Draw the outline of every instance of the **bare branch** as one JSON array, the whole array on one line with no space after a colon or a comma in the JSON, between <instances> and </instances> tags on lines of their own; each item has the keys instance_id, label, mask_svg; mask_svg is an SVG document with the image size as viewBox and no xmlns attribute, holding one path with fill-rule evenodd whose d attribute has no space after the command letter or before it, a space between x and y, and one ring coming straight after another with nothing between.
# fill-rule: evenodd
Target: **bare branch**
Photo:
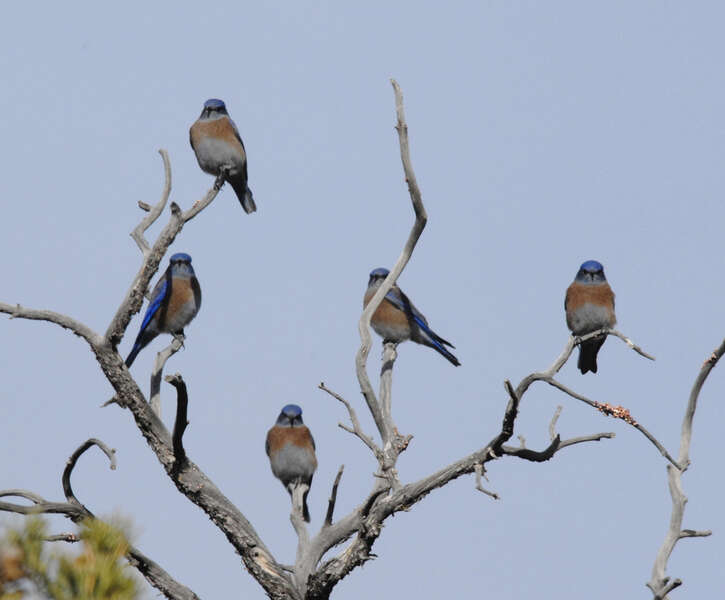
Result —
<instances>
[{"instance_id":1,"label":"bare branch","mask_svg":"<svg viewBox=\"0 0 725 600\"><path fill-rule=\"evenodd\" d=\"M555 411L551 421L549 425L549 432L550 440L554 441L553 440L556 436L556 425L563 409L563 405L558 405Z\"/></svg>"},{"instance_id":2,"label":"bare branch","mask_svg":"<svg viewBox=\"0 0 725 600\"><path fill-rule=\"evenodd\" d=\"M159 418L161 418L161 404L160 385L163 369L168 359L183 347L185 338L183 334L178 334L173 337L171 344L159 352L155 360L154 367L151 374L150 387L150 398L149 402L152 408Z\"/></svg>"},{"instance_id":3,"label":"bare branch","mask_svg":"<svg viewBox=\"0 0 725 600\"><path fill-rule=\"evenodd\" d=\"M407 241L397 261L386 278L363 311L358 324L361 344L356 356L356 371L361 390L381 436L384 447L388 444L393 432L386 427L381 408L374 394L366 369L367 358L371 347L370 318L395 283L409 260L427 221L427 216L412 166L410 156L407 125L405 119L402 92L396 81L391 80L395 96L397 119L396 129L399 135L400 153L406 180L415 215L415 220Z\"/></svg>"},{"instance_id":4,"label":"bare branch","mask_svg":"<svg viewBox=\"0 0 725 600\"><path fill-rule=\"evenodd\" d=\"M77 499L72 489L70 478L79 457L87 450L93 446L99 447L106 455L110 462L109 468L115 471L116 467L115 449L110 448L100 440L94 438L90 438L74 451L67 461L62 477L62 484L65 496L69 504L75 505L83 509L85 516L93 516L91 512Z\"/></svg>"},{"instance_id":5,"label":"bare branch","mask_svg":"<svg viewBox=\"0 0 725 600\"><path fill-rule=\"evenodd\" d=\"M11 319L17 318L50 322L55 324L70 331L77 336L83 338L87 343L93 347L102 344L103 340L99 335L86 325L68 316L48 310L41 310L25 308L18 304L12 305L0 302L0 313L9 314Z\"/></svg>"},{"instance_id":6,"label":"bare branch","mask_svg":"<svg viewBox=\"0 0 725 600\"><path fill-rule=\"evenodd\" d=\"M171 577L161 566L134 547L130 547L127 556L128 562L138 570L150 584L160 591L165 597L171 600L199 600L199 598L192 590L181 584Z\"/></svg>"},{"instance_id":7,"label":"bare branch","mask_svg":"<svg viewBox=\"0 0 725 600\"><path fill-rule=\"evenodd\" d=\"M683 583L678 578L670 583L666 573L668 560L678 541L684 537L705 537L710 531L699 532L691 530L682 530L682 524L687 499L682 486L682 475L689 466L690 462L689 456L694 416L700 392L708 376L725 352L725 339L719 347L705 360L696 378L690 393L681 428L681 435L678 462L683 467L676 469L671 466L667 467L668 483L672 504L672 510L669 526L664 540L656 556L648 586L652 592L655 600L663 600L667 594Z\"/></svg>"},{"instance_id":8,"label":"bare branch","mask_svg":"<svg viewBox=\"0 0 725 600\"><path fill-rule=\"evenodd\" d=\"M145 203L139 202L139 207L149 213L137 226L130 235L137 244L144 257L147 257L151 251L151 249L144 235L146 230L158 219L166 205L172 188L171 177L171 167L167 151L163 149L158 150L162 158L164 167L165 181L160 201L152 207Z\"/></svg>"},{"instance_id":9,"label":"bare branch","mask_svg":"<svg viewBox=\"0 0 725 600\"><path fill-rule=\"evenodd\" d=\"M310 550L310 540L308 530L303 515L304 496L309 490L309 485L302 483L288 485L292 500L292 507L290 519L294 529L298 537L298 541L294 571L294 579L299 595L305 597L307 580L312 567L305 559Z\"/></svg>"},{"instance_id":10,"label":"bare branch","mask_svg":"<svg viewBox=\"0 0 725 600\"><path fill-rule=\"evenodd\" d=\"M500 456L503 443L507 441L513 436L515 420L518 414L518 409L520 401L520 397L513 388L509 380L505 380L504 385L506 390L509 395L509 399L502 424L501 431L491 443L490 446L491 450L495 455Z\"/></svg>"},{"instance_id":11,"label":"bare branch","mask_svg":"<svg viewBox=\"0 0 725 600\"><path fill-rule=\"evenodd\" d=\"M341 423L338 424L339 427L355 435L365 443L379 461L382 460L382 450L374 443L372 439L363 432L355 411L347 400L325 386L324 382L321 382L317 387L324 391L342 403L346 408L353 426L352 429Z\"/></svg>"},{"instance_id":12,"label":"bare branch","mask_svg":"<svg viewBox=\"0 0 725 600\"><path fill-rule=\"evenodd\" d=\"M14 497L21 497L31 501L35 504L40 504L46 501L40 496L30 491L19 489L9 489L7 490L0 491L0 497L5 497L9 496Z\"/></svg>"},{"instance_id":13,"label":"bare branch","mask_svg":"<svg viewBox=\"0 0 725 600\"><path fill-rule=\"evenodd\" d=\"M76 534L70 533L62 533L64 534L59 534L48 536L44 540L50 542L61 541L69 543L75 543L80 541L80 538Z\"/></svg>"},{"instance_id":14,"label":"bare branch","mask_svg":"<svg viewBox=\"0 0 725 600\"><path fill-rule=\"evenodd\" d=\"M616 330L604 328L582 336L570 336L563 350L553 363L547 370L540 372L534 372L522 379L516 389L516 393L520 398L534 381L546 380L554 377L568 360L575 347L583 342L601 335L613 335L625 341L627 345L643 356L651 360L656 360L652 356L643 351L622 333Z\"/></svg>"},{"instance_id":15,"label":"bare branch","mask_svg":"<svg viewBox=\"0 0 725 600\"><path fill-rule=\"evenodd\" d=\"M517 448L506 446L501 446L501 452L506 455L518 457L533 462L544 462L549 460L555 454L559 447L560 443L560 439L559 435L556 435L547 448L542 451L536 451L525 448Z\"/></svg>"},{"instance_id":16,"label":"bare branch","mask_svg":"<svg viewBox=\"0 0 725 600\"><path fill-rule=\"evenodd\" d=\"M187 414L188 408L188 394L185 382L180 374L176 373L175 375L166 377L165 380L175 388L177 392L177 409L175 422L172 439L173 450L176 463L180 464L187 459L183 444L183 435L188 424Z\"/></svg>"},{"instance_id":17,"label":"bare branch","mask_svg":"<svg viewBox=\"0 0 725 600\"><path fill-rule=\"evenodd\" d=\"M475 488L479 491L491 497L496 500L500 499L500 496L496 492L490 491L482 487L482 478L485 474L483 464L478 463L474 466L475 476Z\"/></svg>"},{"instance_id":18,"label":"bare branch","mask_svg":"<svg viewBox=\"0 0 725 600\"><path fill-rule=\"evenodd\" d=\"M389 437L395 429L395 427L392 416L392 374L395 361L397 357L397 344L390 342L383 344L383 355L380 379L379 397L382 413L382 417L385 424L386 431L390 432Z\"/></svg>"},{"instance_id":19,"label":"bare branch","mask_svg":"<svg viewBox=\"0 0 725 600\"><path fill-rule=\"evenodd\" d=\"M712 531L708 530L700 531L688 529L685 529L680 532L679 539L689 538L696 537L708 537L712 535Z\"/></svg>"},{"instance_id":20,"label":"bare branch","mask_svg":"<svg viewBox=\"0 0 725 600\"><path fill-rule=\"evenodd\" d=\"M607 335L613 335L621 339L633 350L642 356L652 361L656 361L655 357L649 354L636 345L633 341L617 330L612 329L607 331Z\"/></svg>"},{"instance_id":21,"label":"bare branch","mask_svg":"<svg viewBox=\"0 0 725 600\"><path fill-rule=\"evenodd\" d=\"M583 402L596 409L606 416L610 416L622 420L642 433L674 467L680 469L680 464L676 461L672 457L664 447L649 431L632 417L629 410L621 406L613 406L607 403L601 403L587 398L573 391L553 378L544 378L542 380L564 392L570 396Z\"/></svg>"},{"instance_id":22,"label":"bare branch","mask_svg":"<svg viewBox=\"0 0 725 600\"><path fill-rule=\"evenodd\" d=\"M188 210L183 213L183 219L185 223L191 220L213 201L221 188L221 186L217 186L216 183L206 194L202 199L194 203Z\"/></svg>"},{"instance_id":23,"label":"bare branch","mask_svg":"<svg viewBox=\"0 0 725 600\"><path fill-rule=\"evenodd\" d=\"M333 484L330 497L328 501L328 507L323 527L328 527L332 525L333 514L336 502L338 487L343 473L344 467L344 463L339 469L336 477Z\"/></svg>"},{"instance_id":24,"label":"bare branch","mask_svg":"<svg viewBox=\"0 0 725 600\"><path fill-rule=\"evenodd\" d=\"M568 439L560 442L558 450L560 450L568 446L591 441L600 441L603 439L611 439L617 436L614 432L601 432L603 433L592 434Z\"/></svg>"}]
</instances>

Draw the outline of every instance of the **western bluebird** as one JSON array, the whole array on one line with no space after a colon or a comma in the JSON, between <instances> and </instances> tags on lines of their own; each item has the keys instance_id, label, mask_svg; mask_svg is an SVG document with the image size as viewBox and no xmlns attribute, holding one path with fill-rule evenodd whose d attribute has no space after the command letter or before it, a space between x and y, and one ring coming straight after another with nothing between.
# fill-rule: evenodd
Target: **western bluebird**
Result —
<instances>
[{"instance_id":1,"label":"western bluebird","mask_svg":"<svg viewBox=\"0 0 725 600\"><path fill-rule=\"evenodd\" d=\"M201 290L191 264L192 258L186 253L177 253L171 256L169 266L152 291L151 298L134 345L126 361L126 366L130 367L139 352L157 336L161 333L183 334L183 328L196 316L201 304Z\"/></svg>"},{"instance_id":2,"label":"western bluebird","mask_svg":"<svg viewBox=\"0 0 725 600\"><path fill-rule=\"evenodd\" d=\"M266 439L266 452L269 458L273 474L280 480L291 496L294 484L306 484L308 488L303 497L303 516L305 521L310 522L310 517L307 502L307 497L314 473L317 467L317 463L314 440L308 428L303 424L301 408L293 403L283 407L274 426L268 431Z\"/></svg>"},{"instance_id":3,"label":"western bluebird","mask_svg":"<svg viewBox=\"0 0 725 600\"><path fill-rule=\"evenodd\" d=\"M416 308L396 284L390 290L372 316L371 321L372 328L382 337L384 342L391 342L398 343L410 339L415 342L431 347L442 355L455 366L460 366L458 359L444 347L455 348L452 344L439 336L429 328L427 320ZM389 273L388 269L378 268L371 271L367 290L364 295L363 306L367 305L372 297Z\"/></svg>"},{"instance_id":4,"label":"western bluebird","mask_svg":"<svg viewBox=\"0 0 725 600\"><path fill-rule=\"evenodd\" d=\"M602 266L598 261L590 260L582 264L573 282L567 289L565 299L566 323L574 335L581 336L603 328L612 328L616 323L614 294L606 280ZM581 343L579 347L579 357L577 365L583 375L589 371L596 373L597 369L596 359L599 350L606 339L606 335L602 335Z\"/></svg>"},{"instance_id":5,"label":"western bluebird","mask_svg":"<svg viewBox=\"0 0 725 600\"><path fill-rule=\"evenodd\" d=\"M257 210L251 191L247 185L247 159L245 149L236 125L227 112L224 102L218 99L210 99L205 102L200 116L190 129L190 141L199 165L204 172L217 176L223 174L225 180L231 184L245 212L251 213Z\"/></svg>"}]
</instances>

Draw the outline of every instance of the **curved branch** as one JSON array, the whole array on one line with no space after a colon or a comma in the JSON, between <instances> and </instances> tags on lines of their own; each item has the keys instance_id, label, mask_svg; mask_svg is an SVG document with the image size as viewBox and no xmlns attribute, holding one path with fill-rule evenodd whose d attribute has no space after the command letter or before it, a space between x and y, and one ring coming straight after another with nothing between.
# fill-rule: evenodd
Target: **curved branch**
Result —
<instances>
[{"instance_id":1,"label":"curved branch","mask_svg":"<svg viewBox=\"0 0 725 600\"><path fill-rule=\"evenodd\" d=\"M108 458L110 462L110 469L115 470L116 468L115 449L111 449L103 442L95 438L90 438L74 451L68 460L62 475L62 484L65 496L69 504L77 506L83 509L85 516L93 517L94 516L76 497L72 489L70 477L78 459L83 453L94 445L100 448Z\"/></svg>"},{"instance_id":2,"label":"curved branch","mask_svg":"<svg viewBox=\"0 0 725 600\"><path fill-rule=\"evenodd\" d=\"M652 592L655 600L663 600L667 594L682 583L680 579L671 580L666 575L667 564L670 556L677 542L684 537L703 537L710 532L694 532L682 529L682 525L687 498L682 487L682 476L690 464L690 447L694 417L700 392L708 376L725 352L725 339L719 347L705 360L696 378L690 393L681 428L681 436L678 461L682 468L678 469L668 466L667 471L669 488L672 504L672 510L669 526L665 538L656 556L648 586Z\"/></svg>"},{"instance_id":3,"label":"curved branch","mask_svg":"<svg viewBox=\"0 0 725 600\"><path fill-rule=\"evenodd\" d=\"M77 336L82 338L92 347L100 345L103 341L101 337L89 327L82 323L68 316L53 311L24 308L19 304L13 305L0 302L0 313L9 314L11 319L17 318L50 322L70 331Z\"/></svg>"},{"instance_id":4,"label":"curved branch","mask_svg":"<svg viewBox=\"0 0 725 600\"><path fill-rule=\"evenodd\" d=\"M415 220L407 241L397 261L384 281L363 311L358 324L361 344L356 356L356 373L361 390L381 436L384 446L389 443L393 433L386 425L382 411L371 385L366 368L367 359L371 346L370 321L372 315L381 303L384 297L390 290L407 264L427 222L427 215L417 183L410 158L407 124L405 120L402 92L397 82L392 78L391 83L394 89L397 118L396 129L398 133L402 163L415 215Z\"/></svg>"},{"instance_id":5,"label":"curved branch","mask_svg":"<svg viewBox=\"0 0 725 600\"><path fill-rule=\"evenodd\" d=\"M139 202L139 207L149 213L136 227L130 234L140 249L144 257L147 257L151 249L144 235L146 231L158 218L161 214L167 203L172 187L171 168L168 153L164 148L158 151L162 158L164 169L165 180L160 201L152 207L145 203Z\"/></svg>"}]
</instances>

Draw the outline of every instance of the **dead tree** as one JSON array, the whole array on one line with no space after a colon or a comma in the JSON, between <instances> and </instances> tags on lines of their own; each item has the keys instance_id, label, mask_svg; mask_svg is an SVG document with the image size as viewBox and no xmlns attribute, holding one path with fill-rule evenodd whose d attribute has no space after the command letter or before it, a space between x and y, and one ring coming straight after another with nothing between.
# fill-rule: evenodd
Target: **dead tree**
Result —
<instances>
[{"instance_id":1,"label":"dead tree","mask_svg":"<svg viewBox=\"0 0 725 600\"><path fill-rule=\"evenodd\" d=\"M328 598L339 581L371 558L371 548L382 532L384 521L398 512L410 510L428 494L462 476L472 474L474 488L496 500L499 495L483 486L487 463L510 456L533 462L548 461L566 447L615 437L613 432L600 432L562 440L555 430L560 408L555 411L549 424L550 444L539 450L509 444L524 396L535 382L543 382L605 414L623 420L646 436L667 461L674 509L670 529L648 584L657 600L682 583L664 576L667 560L676 541L683 538L710 534L681 528L685 500L680 479L689 462L689 437L698 393L708 373L725 351L725 342L707 361L693 389L684 423L680 453L677 460L625 408L591 400L564 386L555 378L578 344L598 335L616 336L645 358L653 359L619 331L600 330L582 337L571 337L549 369L527 375L516 386L505 380L501 424L487 443L466 456L416 481L402 482L396 468L399 455L407 449L412 436L400 433L393 418L392 379L397 354L395 343L384 344L379 390L376 395L367 373L367 359L371 347L370 318L406 266L428 221L409 155L408 133L400 87L393 80L401 158L415 217L411 232L395 265L361 315L359 325L361 344L354 361L360 389L377 429L374 435L362 429L353 404L320 382L319 388L344 405L350 423L338 425L359 439L374 456L378 466L367 495L350 514L334 519L336 499L344 468L340 467L331 489L326 517L318 532L311 532L302 517L302 485L295 489L290 519L298 538L295 565L280 564L248 520L187 454L182 443L189 397L181 374L165 378L177 391L177 413L173 432L169 432L159 417L159 395L163 369L168 358L182 346L178 337L158 355L152 375L148 400L128 370L117 350L133 315L138 312L167 249L186 224L213 201L224 180L217 180L213 188L185 212L171 202L169 220L152 246L145 238L145 231L164 213L171 191L171 168L166 151L160 151L165 168L165 184L161 199L154 206L138 203L147 214L131 234L142 254L141 266L105 332L100 334L78 320L59 313L0 303L0 311L14 318L41 320L59 325L86 341L116 394L107 404L115 404L131 412L139 431L180 493L206 513L240 556L244 566L272 599L314 600ZM0 497L23 498L27 503L0 502L0 510L22 514L41 513L63 514L74 521L94 516L74 495L70 478L78 457L94 445L107 454L114 469L116 455L103 442L92 438L81 445L70 458L61 478L66 502L51 502L32 492L15 489L0 491ZM132 546L128 554L129 563L168 599L197 599L195 593L177 581L159 565ZM54 536L70 542L72 536Z\"/></svg>"}]
</instances>

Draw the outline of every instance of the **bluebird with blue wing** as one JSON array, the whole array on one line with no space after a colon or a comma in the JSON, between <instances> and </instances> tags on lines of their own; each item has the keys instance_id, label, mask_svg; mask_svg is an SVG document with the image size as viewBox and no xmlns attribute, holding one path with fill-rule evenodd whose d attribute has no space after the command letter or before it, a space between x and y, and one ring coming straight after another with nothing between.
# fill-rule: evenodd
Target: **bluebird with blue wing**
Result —
<instances>
[{"instance_id":1,"label":"bluebird with blue wing","mask_svg":"<svg viewBox=\"0 0 725 600\"><path fill-rule=\"evenodd\" d=\"M582 264L574 280L566 291L565 302L566 321L569 328L575 336L581 336L599 329L613 327L616 323L614 294L605 277L603 267L600 263L594 260L588 260ZM582 374L589 372L597 373L597 355L606 338L605 334L581 343L579 349L578 367Z\"/></svg>"},{"instance_id":2,"label":"bluebird with blue wing","mask_svg":"<svg viewBox=\"0 0 725 600\"><path fill-rule=\"evenodd\" d=\"M390 290L372 316L371 321L372 328L382 337L384 342L390 342L399 343L409 339L415 342L433 348L455 366L460 366L460 362L446 347L455 348L452 344L439 336L431 330L426 319L396 284ZM389 273L388 269L378 268L371 271L367 290L364 295L363 306L367 305L372 297Z\"/></svg>"},{"instance_id":3,"label":"bluebird with blue wing","mask_svg":"<svg viewBox=\"0 0 725 600\"><path fill-rule=\"evenodd\" d=\"M205 102L200 116L190 129L190 142L200 167L205 172L215 176L224 175L224 179L230 183L246 213L251 213L257 210L251 191L248 186L247 159L245 148L235 123L229 116L224 101L217 99L210 99Z\"/></svg>"},{"instance_id":4,"label":"bluebird with blue wing","mask_svg":"<svg viewBox=\"0 0 725 600\"><path fill-rule=\"evenodd\" d=\"M303 517L305 521L310 522L310 516L307 503L307 497L314 473L317 467L317 463L314 440L309 430L304 424L302 418L302 410L298 405L290 404L283 407L274 426L268 431L266 439L266 452L269 458L273 474L280 480L291 496L295 484L304 484L308 487L303 496Z\"/></svg>"},{"instance_id":5,"label":"bluebird with blue wing","mask_svg":"<svg viewBox=\"0 0 725 600\"><path fill-rule=\"evenodd\" d=\"M191 265L192 260L189 254L183 253L177 253L171 256L169 266L152 291L150 303L147 309L134 345L126 361L127 368L131 366L139 352L161 333L182 334L185 326L189 324L198 312L201 304L201 290L193 269Z\"/></svg>"}]
</instances>

